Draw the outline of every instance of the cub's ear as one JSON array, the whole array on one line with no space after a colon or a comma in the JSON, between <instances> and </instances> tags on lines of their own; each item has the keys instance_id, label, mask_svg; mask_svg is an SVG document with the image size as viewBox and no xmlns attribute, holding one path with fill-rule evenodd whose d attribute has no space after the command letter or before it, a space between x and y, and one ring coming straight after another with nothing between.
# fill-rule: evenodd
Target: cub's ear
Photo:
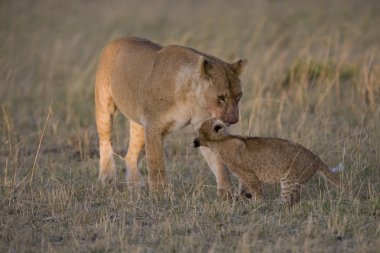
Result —
<instances>
[{"instance_id":1,"label":"cub's ear","mask_svg":"<svg viewBox=\"0 0 380 253\"><path fill-rule=\"evenodd\" d=\"M198 69L201 76L205 77L209 77L210 75L210 70L212 69L212 65L211 61L207 59L203 56L200 56L198 60Z\"/></svg>"},{"instance_id":2,"label":"cub's ear","mask_svg":"<svg viewBox=\"0 0 380 253\"><path fill-rule=\"evenodd\" d=\"M245 59L241 59L236 62L231 64L231 66L234 72L238 75L240 75L242 72L244 68L247 63L247 60Z\"/></svg>"},{"instance_id":3,"label":"cub's ear","mask_svg":"<svg viewBox=\"0 0 380 253\"><path fill-rule=\"evenodd\" d=\"M225 130L225 126L222 122L218 121L214 123L213 126L213 130L218 134L220 134L224 132Z\"/></svg>"},{"instance_id":4,"label":"cub's ear","mask_svg":"<svg viewBox=\"0 0 380 253\"><path fill-rule=\"evenodd\" d=\"M221 131L223 131L224 127L223 126L218 124L219 125L215 125L214 127L214 131L218 133Z\"/></svg>"}]
</instances>

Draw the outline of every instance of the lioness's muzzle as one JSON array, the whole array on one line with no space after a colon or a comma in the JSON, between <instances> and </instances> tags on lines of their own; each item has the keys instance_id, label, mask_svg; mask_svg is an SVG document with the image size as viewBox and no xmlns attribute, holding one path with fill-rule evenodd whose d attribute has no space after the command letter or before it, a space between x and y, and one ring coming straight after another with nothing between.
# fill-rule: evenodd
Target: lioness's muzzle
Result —
<instances>
[{"instance_id":1,"label":"lioness's muzzle","mask_svg":"<svg viewBox=\"0 0 380 253\"><path fill-rule=\"evenodd\" d=\"M230 124L234 124L238 122L239 118L239 111L237 106L236 106L231 110L233 111L227 112L227 113L225 117L225 120L224 121L229 123Z\"/></svg>"},{"instance_id":2,"label":"lioness's muzzle","mask_svg":"<svg viewBox=\"0 0 380 253\"><path fill-rule=\"evenodd\" d=\"M234 124L238 122L239 118L237 117L229 117L228 116L227 121L229 124Z\"/></svg>"}]
</instances>

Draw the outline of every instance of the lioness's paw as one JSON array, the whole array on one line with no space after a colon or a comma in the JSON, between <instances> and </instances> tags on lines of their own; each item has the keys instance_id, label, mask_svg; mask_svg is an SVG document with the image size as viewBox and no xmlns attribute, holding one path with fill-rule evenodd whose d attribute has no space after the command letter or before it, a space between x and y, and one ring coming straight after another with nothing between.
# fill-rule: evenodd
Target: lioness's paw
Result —
<instances>
[{"instance_id":1,"label":"lioness's paw","mask_svg":"<svg viewBox=\"0 0 380 253\"><path fill-rule=\"evenodd\" d=\"M126 175L127 183L129 188L144 188L145 186L145 182L142 178L142 177L139 172L135 173L128 173L128 169L126 173Z\"/></svg>"},{"instance_id":2,"label":"lioness's paw","mask_svg":"<svg viewBox=\"0 0 380 253\"><path fill-rule=\"evenodd\" d=\"M126 178L128 183L135 184L139 184L141 181L141 176L138 170L131 170L127 168L126 168L125 172Z\"/></svg>"},{"instance_id":3,"label":"lioness's paw","mask_svg":"<svg viewBox=\"0 0 380 253\"><path fill-rule=\"evenodd\" d=\"M170 189L166 181L162 180L149 180L149 188L150 192L154 192L159 193L163 192L166 193L170 191Z\"/></svg>"},{"instance_id":4,"label":"lioness's paw","mask_svg":"<svg viewBox=\"0 0 380 253\"><path fill-rule=\"evenodd\" d=\"M115 182L116 180L117 172L116 174L116 169L109 169L111 170L106 170L100 171L98 178L98 182L99 180L102 184L103 185Z\"/></svg>"},{"instance_id":5,"label":"lioness's paw","mask_svg":"<svg viewBox=\"0 0 380 253\"><path fill-rule=\"evenodd\" d=\"M217 192L220 199L225 200L229 200L227 201L233 200L233 195L231 190L223 188L218 188Z\"/></svg>"}]
</instances>

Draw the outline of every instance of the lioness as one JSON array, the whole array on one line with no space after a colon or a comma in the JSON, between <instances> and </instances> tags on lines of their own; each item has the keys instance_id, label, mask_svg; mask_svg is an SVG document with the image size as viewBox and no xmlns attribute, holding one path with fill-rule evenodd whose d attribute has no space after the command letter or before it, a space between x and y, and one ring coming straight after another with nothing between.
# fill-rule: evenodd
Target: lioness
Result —
<instances>
[{"instance_id":1,"label":"lioness","mask_svg":"<svg viewBox=\"0 0 380 253\"><path fill-rule=\"evenodd\" d=\"M246 137L227 134L224 123L216 119L210 119L201 124L199 131L199 137L194 140L194 146L197 147L201 146L210 148L223 163L242 180L244 184L256 199L262 199L261 182L270 183L281 183L281 202L285 204L291 205L299 201L300 197L300 186L308 181L316 172L320 173L337 186L341 186L339 177L335 174L314 154L303 146L283 139L273 138ZM243 192L244 188L239 190Z\"/></svg>"},{"instance_id":2,"label":"lioness","mask_svg":"<svg viewBox=\"0 0 380 253\"><path fill-rule=\"evenodd\" d=\"M114 114L117 109L130 120L130 136L128 152L125 158L127 167L127 179L129 184L134 185L141 183L141 178L137 166L138 157L145 143L148 170L149 189L166 188L165 168L163 144L163 138L168 134L189 125L199 126L202 121L211 117L216 117L228 124L235 124L239 118L239 110L238 105L242 92L239 76L246 64L245 59L229 64L215 57L187 47L173 45L163 47L148 40L139 38L121 38L110 43L104 50L97 70L95 96L97 129L99 134L100 160L99 180L104 183L112 180L116 177L116 173L111 142L111 130ZM230 190L230 181L228 172L220 161L208 148L200 150L216 176L219 194L224 195Z\"/></svg>"}]
</instances>

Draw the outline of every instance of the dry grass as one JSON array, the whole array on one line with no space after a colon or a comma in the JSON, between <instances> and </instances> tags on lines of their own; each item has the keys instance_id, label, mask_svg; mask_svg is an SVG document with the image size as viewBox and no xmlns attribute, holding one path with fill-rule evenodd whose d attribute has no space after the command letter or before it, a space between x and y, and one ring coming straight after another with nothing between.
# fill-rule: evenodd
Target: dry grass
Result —
<instances>
[{"instance_id":1,"label":"dry grass","mask_svg":"<svg viewBox=\"0 0 380 253\"><path fill-rule=\"evenodd\" d=\"M252 1L233 2L229 1L159 1L143 4L138 1L77 1L69 3L62 1L9 1L0 2L0 169L0 252L38 251L43 252L115 251L146 252L378 252L380 245L380 82L380 21L378 1ZM125 35L146 37L163 44L184 44L231 61L243 56L250 62L243 76L244 96L241 105L241 120L236 129L246 134L287 138L305 145L317 153L332 167L342 160L348 168L343 177L349 189L341 193L317 176L303 190L301 203L290 209L281 208L273 201L278 195L278 187L268 186L264 188L268 200L262 203L240 202L231 204L217 200L214 179L200 155L190 147L192 134L187 132L173 135L167 142L167 164L173 191L162 197L127 190L122 170L124 161L118 159L119 181L116 187L100 188L97 183L98 155L93 106L94 74L100 51L109 40ZM118 154L124 155L127 141L126 122L120 115L116 120L114 143ZM146 164L143 158L139 164L146 175Z\"/></svg>"}]
</instances>

